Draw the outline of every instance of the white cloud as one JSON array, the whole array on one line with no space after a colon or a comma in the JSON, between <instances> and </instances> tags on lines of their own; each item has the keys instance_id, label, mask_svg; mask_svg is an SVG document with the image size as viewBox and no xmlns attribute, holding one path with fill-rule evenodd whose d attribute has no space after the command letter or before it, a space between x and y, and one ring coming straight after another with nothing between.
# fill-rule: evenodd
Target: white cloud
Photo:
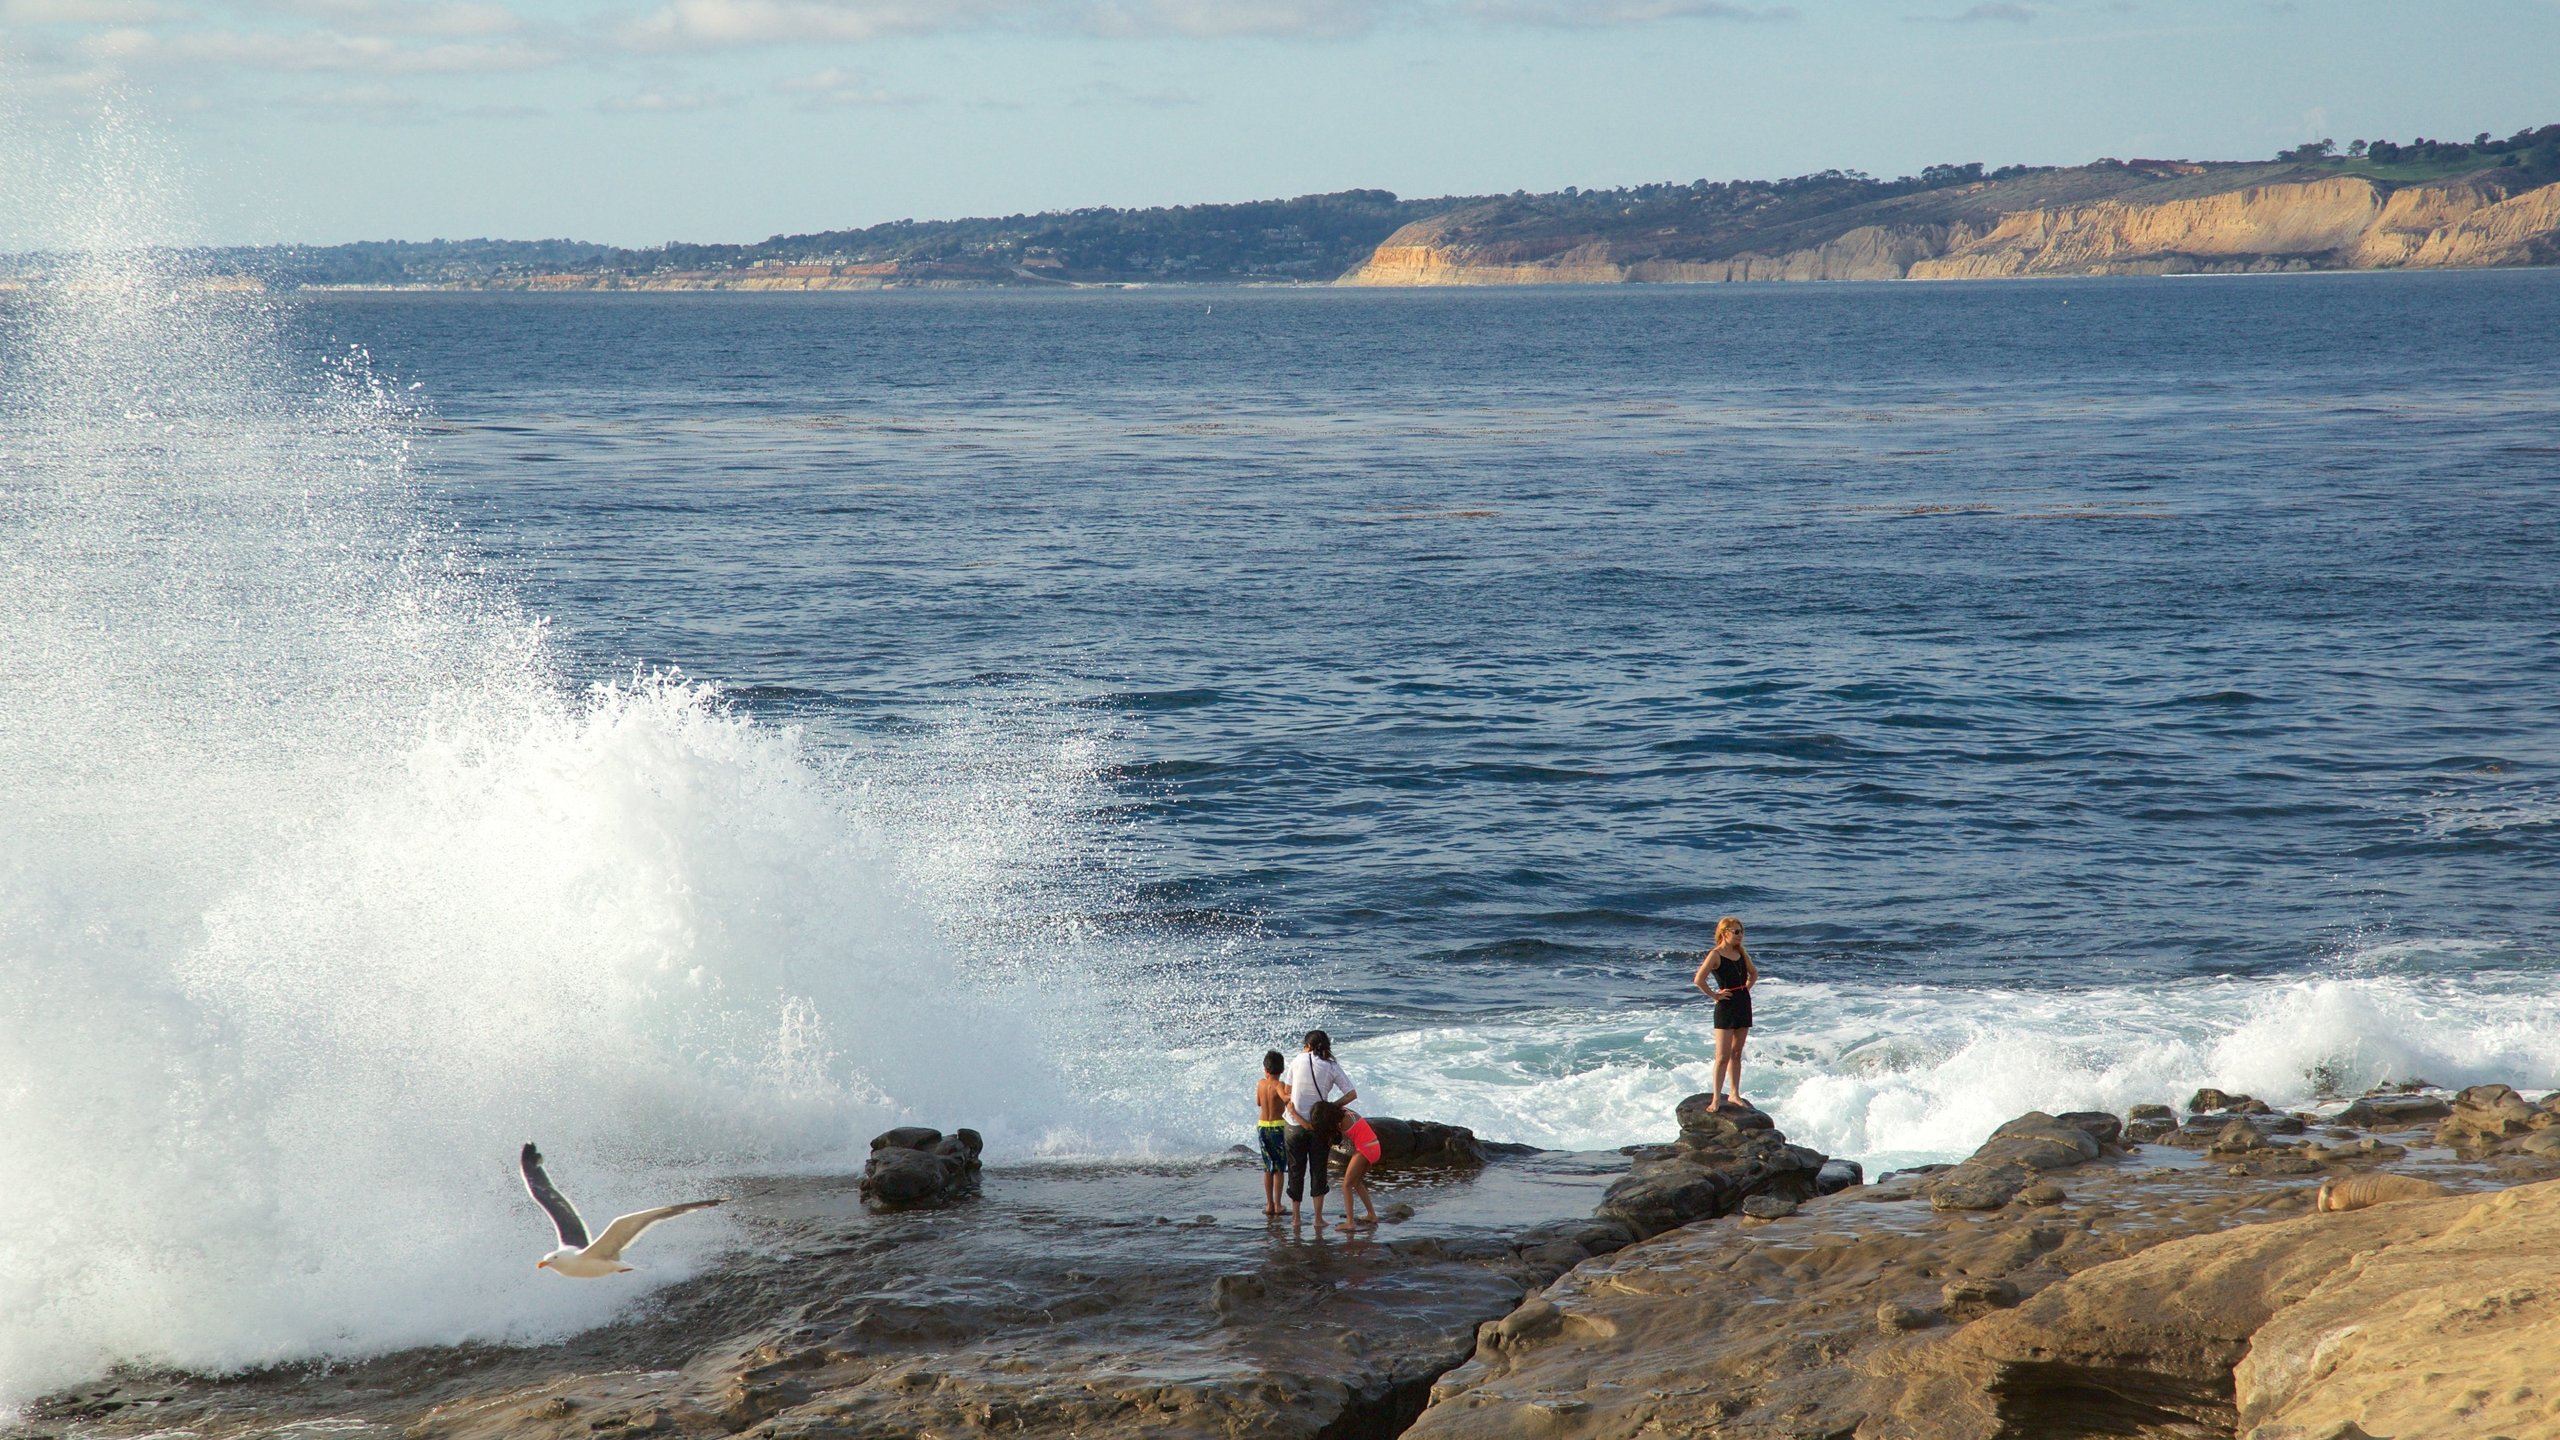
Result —
<instances>
[{"instance_id":1,"label":"white cloud","mask_svg":"<svg viewBox=\"0 0 2560 1440\"><path fill-rule=\"evenodd\" d=\"M1783 5L1755 6L1715 0L1470 0L1468 10L1483 20L1552 26L1589 27L1644 24L1686 19L1710 19L1758 21L1795 19L1794 7Z\"/></svg>"},{"instance_id":2,"label":"white cloud","mask_svg":"<svg viewBox=\"0 0 2560 1440\"><path fill-rule=\"evenodd\" d=\"M1191 38L1267 35L1328 37L1353 34L1370 28L1390 6L1382 0L1089 0L1085 3L1051 7L1063 23L1094 34L1113 36L1173 35Z\"/></svg>"},{"instance_id":3,"label":"white cloud","mask_svg":"<svg viewBox=\"0 0 2560 1440\"><path fill-rule=\"evenodd\" d=\"M625 43L644 50L707 46L852 43L889 36L977 29L1008 28L1109 37L1213 38L1259 36L1326 38L1360 34L1390 20L1581 26L1632 25L1691 19L1763 20L1793 17L1791 6L1735 3L1731 0L668 0L619 32Z\"/></svg>"},{"instance_id":4,"label":"white cloud","mask_svg":"<svg viewBox=\"0 0 2560 1440\"><path fill-rule=\"evenodd\" d=\"M71 96L86 97L111 92L123 77L111 67L94 66L85 68L50 70L26 76L24 82L31 93L47 96Z\"/></svg>"},{"instance_id":5,"label":"white cloud","mask_svg":"<svg viewBox=\"0 0 2560 1440\"><path fill-rule=\"evenodd\" d=\"M325 115L343 121L368 121L376 123L439 123L458 119L521 118L543 114L539 109L518 105L454 105L431 93L422 93L396 84L371 81L287 94L253 104L272 111Z\"/></svg>"},{"instance_id":6,"label":"white cloud","mask_svg":"<svg viewBox=\"0 0 2560 1440\"><path fill-rule=\"evenodd\" d=\"M377 115L411 114L423 109L425 102L416 95L384 85L360 85L329 90L296 97L288 102L293 108L334 113L367 113Z\"/></svg>"},{"instance_id":7,"label":"white cloud","mask_svg":"<svg viewBox=\"0 0 2560 1440\"><path fill-rule=\"evenodd\" d=\"M614 114L659 114L692 112L727 106L735 102L730 97L711 90L683 92L647 91L604 99L595 107L601 112Z\"/></svg>"},{"instance_id":8,"label":"white cloud","mask_svg":"<svg viewBox=\"0 0 2560 1440\"><path fill-rule=\"evenodd\" d=\"M862 41L888 35L958 27L998 17L993 13L1023 8L1000 0L810 0L673 0L624 31L626 40L644 47Z\"/></svg>"},{"instance_id":9,"label":"white cloud","mask_svg":"<svg viewBox=\"0 0 2560 1440\"><path fill-rule=\"evenodd\" d=\"M19 25L135 25L182 18L188 13L182 7L153 0L0 0L0 24Z\"/></svg>"},{"instance_id":10,"label":"white cloud","mask_svg":"<svg viewBox=\"0 0 2560 1440\"><path fill-rule=\"evenodd\" d=\"M820 70L780 81L776 87L780 92L798 97L802 104L811 108L855 108L916 103L918 98L886 92L866 75L839 67L827 67Z\"/></svg>"},{"instance_id":11,"label":"white cloud","mask_svg":"<svg viewBox=\"0 0 2560 1440\"><path fill-rule=\"evenodd\" d=\"M330 0L258 0L253 8L265 14L320 21L336 29L373 33L445 38L473 38L519 34L528 27L522 17L506 6L481 0Z\"/></svg>"},{"instance_id":12,"label":"white cloud","mask_svg":"<svg viewBox=\"0 0 2560 1440\"><path fill-rule=\"evenodd\" d=\"M185 30L167 33L141 28L122 28L99 33L83 41L82 50L94 61L133 68L196 66L293 73L462 74L528 70L556 63L557 55L515 41L453 42L412 45L388 36L323 30L290 32L223 30Z\"/></svg>"},{"instance_id":13,"label":"white cloud","mask_svg":"<svg viewBox=\"0 0 2560 1440\"><path fill-rule=\"evenodd\" d=\"M1135 89L1112 81L1101 81L1089 85L1069 103L1081 106L1131 106L1150 109L1169 109L1194 107L1203 103L1200 96L1190 91L1176 88Z\"/></svg>"}]
</instances>

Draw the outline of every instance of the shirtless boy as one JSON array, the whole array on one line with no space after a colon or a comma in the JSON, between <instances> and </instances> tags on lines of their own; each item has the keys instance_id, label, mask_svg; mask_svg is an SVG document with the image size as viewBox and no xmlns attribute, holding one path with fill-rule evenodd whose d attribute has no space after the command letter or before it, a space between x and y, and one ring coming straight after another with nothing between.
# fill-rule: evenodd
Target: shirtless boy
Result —
<instances>
[{"instance_id":1,"label":"shirtless boy","mask_svg":"<svg viewBox=\"0 0 2560 1440\"><path fill-rule=\"evenodd\" d=\"M1280 1080L1285 1059L1274 1049L1263 1056L1263 1075L1257 1084L1255 1098L1258 1110L1257 1135L1263 1167L1266 1215L1275 1216L1284 1213L1281 1201L1287 1164L1285 1111L1291 1095L1290 1087Z\"/></svg>"}]
</instances>

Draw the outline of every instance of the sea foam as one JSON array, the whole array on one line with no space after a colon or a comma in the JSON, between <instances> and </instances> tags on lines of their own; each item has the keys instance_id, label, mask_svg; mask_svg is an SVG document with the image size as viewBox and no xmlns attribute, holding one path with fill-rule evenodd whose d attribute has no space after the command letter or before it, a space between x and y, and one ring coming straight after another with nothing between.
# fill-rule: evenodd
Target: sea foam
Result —
<instances>
[{"instance_id":1,"label":"sea foam","mask_svg":"<svg viewBox=\"0 0 2560 1440\"><path fill-rule=\"evenodd\" d=\"M0 921L0 1174L0 1407L127 1362L213 1370L426 1343L544 1338L603 1320L640 1286L563 1284L531 1267L550 1240L512 1173L516 1145L535 1138L590 1217L696 1194L737 1173L857 1168L867 1136L892 1123L974 1124L997 1156L1199 1148L1181 1084L1146 1091L1123 1072L1159 1052L1141 1017L1173 1013L1215 1035L1214 1006L1139 1002L1180 990L1180 960L1061 919L1094 908L1062 878L1108 871L1095 737L1031 713L965 716L895 753L814 753L793 730L756 723L684 676L638 669L601 685L575 681L540 623L459 544L417 475L413 403L354 352L317 375L293 360L283 310L210 290L100 221L45 287L0 315ZM680 1275L740 1237L716 1215L652 1233L638 1283Z\"/></svg>"},{"instance_id":2,"label":"sea foam","mask_svg":"<svg viewBox=\"0 0 2560 1440\"><path fill-rule=\"evenodd\" d=\"M2494 1080L2537 1088L2560 1083L2560 997L2534 972L2447 973L2464 945L2438 945L2400 967L2368 953L2343 958L2332 973L2037 991L1966 987L1765 982L1746 1060L1745 1089L1797 1141L1877 1167L1959 1159L1999 1124L2030 1109L2122 1111L2137 1103L2181 1104L2200 1085L2250 1093L2282 1107L2307 1106L2389 1082L2421 1080L2448 1087ZM1579 1150L1669 1139L1676 1102L1708 1087L1714 1046L1704 1002L1615 1015L1562 1011L1487 1025L1386 1031L1341 1048L1354 1079L1381 1109L1467 1123L1490 1137Z\"/></svg>"}]
</instances>

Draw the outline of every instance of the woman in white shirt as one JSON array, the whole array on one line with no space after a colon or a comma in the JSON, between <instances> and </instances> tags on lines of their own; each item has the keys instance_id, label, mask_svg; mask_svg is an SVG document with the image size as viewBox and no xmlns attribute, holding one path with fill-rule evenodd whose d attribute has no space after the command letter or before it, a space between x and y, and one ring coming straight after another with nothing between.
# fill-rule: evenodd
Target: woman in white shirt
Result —
<instances>
[{"instance_id":1,"label":"woman in white shirt","mask_svg":"<svg viewBox=\"0 0 2560 1440\"><path fill-rule=\"evenodd\" d=\"M1288 1188L1293 1227L1299 1223L1299 1206L1311 1179L1316 1226L1322 1230L1324 1202L1329 1186L1329 1153L1337 1136L1317 1133L1312 1118L1316 1105L1329 1099L1345 1105L1358 1097L1332 1055L1330 1037L1321 1029L1306 1032L1301 1053L1291 1060L1282 1077L1290 1089L1285 1138L1288 1167Z\"/></svg>"}]
</instances>

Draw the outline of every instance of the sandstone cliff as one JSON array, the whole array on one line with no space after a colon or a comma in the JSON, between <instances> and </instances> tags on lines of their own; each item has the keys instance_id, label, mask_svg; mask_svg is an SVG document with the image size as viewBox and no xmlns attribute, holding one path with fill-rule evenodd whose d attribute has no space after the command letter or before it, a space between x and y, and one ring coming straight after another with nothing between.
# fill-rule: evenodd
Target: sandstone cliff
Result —
<instances>
[{"instance_id":1,"label":"sandstone cliff","mask_svg":"<svg viewBox=\"0 0 2560 1440\"><path fill-rule=\"evenodd\" d=\"M1465 209L1405 225L1339 283L1358 286L1680 283L1780 280L1941 279L2401 268L2493 267L2560 263L2560 187L2494 171L2434 183L2392 186L2360 175L2318 176L2267 167L2228 167L2203 175L2129 169L2112 196L2037 205L2034 187L1980 184L1954 194L1898 198L1757 236L1657 228L1642 233L1558 234L1555 226L1528 226L1498 204Z\"/></svg>"}]
</instances>

